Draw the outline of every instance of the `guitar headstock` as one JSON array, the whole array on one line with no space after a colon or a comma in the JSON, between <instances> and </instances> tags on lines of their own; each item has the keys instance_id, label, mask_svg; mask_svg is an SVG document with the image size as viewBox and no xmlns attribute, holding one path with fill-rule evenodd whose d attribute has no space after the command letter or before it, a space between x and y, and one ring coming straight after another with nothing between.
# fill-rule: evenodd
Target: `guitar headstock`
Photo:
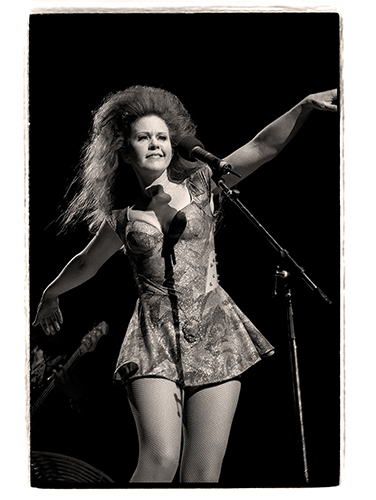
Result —
<instances>
[{"instance_id":1,"label":"guitar headstock","mask_svg":"<svg viewBox=\"0 0 376 500\"><path fill-rule=\"evenodd\" d=\"M81 345L79 349L79 354L82 355L87 352L94 351L99 340L103 335L107 335L109 328L108 324L104 320L96 326L87 334L82 338Z\"/></svg>"}]
</instances>

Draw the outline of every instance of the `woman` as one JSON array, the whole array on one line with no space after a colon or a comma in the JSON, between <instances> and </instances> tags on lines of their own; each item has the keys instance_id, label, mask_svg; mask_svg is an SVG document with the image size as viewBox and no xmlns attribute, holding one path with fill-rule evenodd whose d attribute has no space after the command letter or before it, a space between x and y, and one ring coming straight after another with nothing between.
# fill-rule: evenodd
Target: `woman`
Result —
<instances>
[{"instance_id":1,"label":"woman","mask_svg":"<svg viewBox=\"0 0 376 500\"><path fill-rule=\"evenodd\" d=\"M95 114L91 138L86 146L79 178L80 188L65 216L65 225L71 225L79 217L86 219L96 234L84 250L75 256L43 293L33 325L41 325L46 334L56 334L63 320L59 305L59 296L94 276L103 263L122 247L129 257L138 289L139 297L120 351L114 378L125 382L139 437L139 460L130 482L171 482L179 466L180 482L217 482L240 392L240 375L262 358L273 354L273 348L218 284L214 243L215 216L212 193L216 188L209 167L200 162L190 163L182 159L175 148L184 137L195 135L195 127L188 113L176 96L164 90L150 87L135 86L107 97ZM292 138L313 109L336 111L336 90L309 96L264 129L253 139L225 159L243 179L264 163L272 159ZM234 175L225 175L225 181L230 187L239 181Z\"/></svg>"}]
</instances>

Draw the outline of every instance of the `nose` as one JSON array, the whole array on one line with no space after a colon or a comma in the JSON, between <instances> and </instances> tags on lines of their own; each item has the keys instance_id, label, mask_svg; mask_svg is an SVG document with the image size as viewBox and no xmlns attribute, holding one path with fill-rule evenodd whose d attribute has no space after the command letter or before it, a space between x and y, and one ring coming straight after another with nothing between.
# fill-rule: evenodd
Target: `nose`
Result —
<instances>
[{"instance_id":1,"label":"nose","mask_svg":"<svg viewBox=\"0 0 376 500\"><path fill-rule=\"evenodd\" d=\"M152 135L149 144L149 148L151 149L155 149L159 148L159 142L156 136Z\"/></svg>"}]
</instances>

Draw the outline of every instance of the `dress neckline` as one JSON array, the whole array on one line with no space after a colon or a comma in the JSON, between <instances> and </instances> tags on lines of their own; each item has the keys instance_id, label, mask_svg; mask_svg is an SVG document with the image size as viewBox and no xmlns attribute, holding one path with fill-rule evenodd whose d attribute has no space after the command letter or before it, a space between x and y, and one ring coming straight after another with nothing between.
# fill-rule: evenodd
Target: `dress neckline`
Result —
<instances>
[{"instance_id":1,"label":"dress neckline","mask_svg":"<svg viewBox=\"0 0 376 500\"><path fill-rule=\"evenodd\" d=\"M164 232L160 223L154 211L150 210L141 210L128 206L126 214L128 222L136 222L136 221L145 223L153 227L160 233L164 235L168 233ZM191 187L189 181L186 185L190 201L176 212L169 223L169 228L172 222L176 217L179 213L183 212L186 208L192 205L194 201L194 196ZM131 211L135 216L136 217L131 217ZM145 218L140 216L140 214L144 214Z\"/></svg>"}]
</instances>

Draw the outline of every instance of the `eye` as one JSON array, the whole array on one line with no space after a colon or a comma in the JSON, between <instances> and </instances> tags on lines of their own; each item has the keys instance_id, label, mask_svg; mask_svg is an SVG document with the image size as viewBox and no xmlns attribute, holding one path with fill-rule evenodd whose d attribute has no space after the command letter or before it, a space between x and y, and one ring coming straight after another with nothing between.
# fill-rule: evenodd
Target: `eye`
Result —
<instances>
[{"instance_id":1,"label":"eye","mask_svg":"<svg viewBox=\"0 0 376 500\"><path fill-rule=\"evenodd\" d=\"M138 134L137 139L138 141L147 140L147 135L143 134L139 135Z\"/></svg>"},{"instance_id":2,"label":"eye","mask_svg":"<svg viewBox=\"0 0 376 500\"><path fill-rule=\"evenodd\" d=\"M159 140L163 141L167 141L168 138L167 135L163 135L165 134L159 136Z\"/></svg>"}]
</instances>

